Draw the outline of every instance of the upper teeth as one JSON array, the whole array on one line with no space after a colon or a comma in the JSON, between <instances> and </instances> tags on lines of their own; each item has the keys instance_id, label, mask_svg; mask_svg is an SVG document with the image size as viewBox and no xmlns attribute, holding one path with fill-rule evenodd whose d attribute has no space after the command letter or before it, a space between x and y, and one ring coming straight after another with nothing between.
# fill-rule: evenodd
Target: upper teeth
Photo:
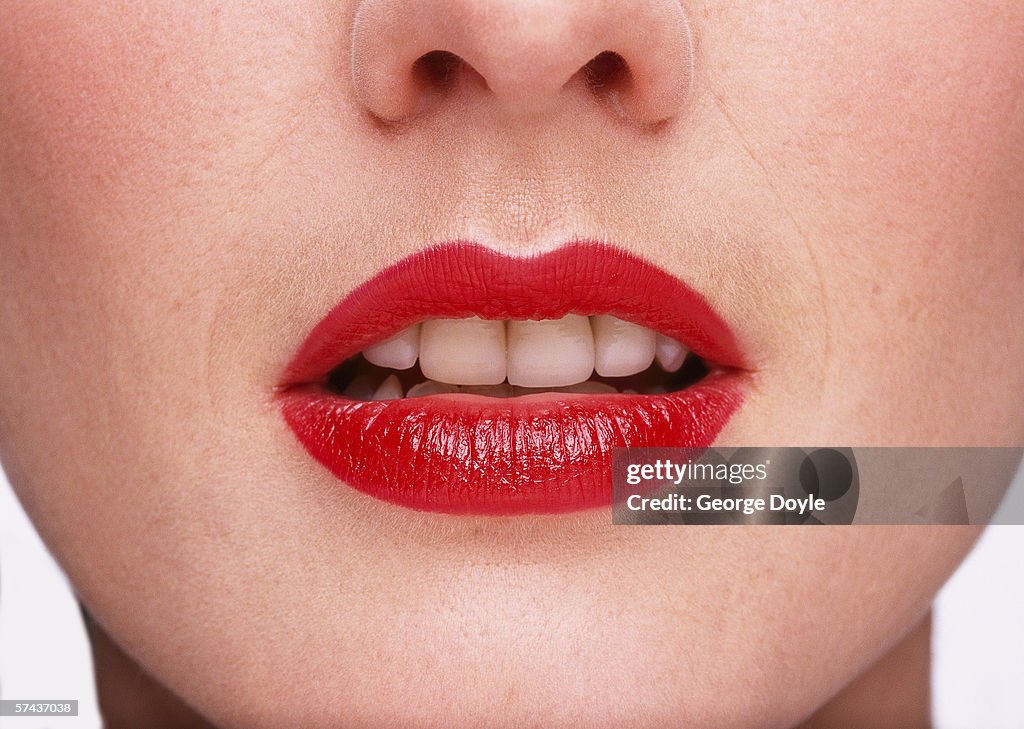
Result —
<instances>
[{"instance_id":1,"label":"upper teeth","mask_svg":"<svg viewBox=\"0 0 1024 729\"><path fill-rule=\"evenodd\" d=\"M558 387L576 384L588 380L594 370L595 354L594 337L587 317L569 315L557 320L527 321L509 321L507 328L507 374L509 384L527 387Z\"/></svg>"},{"instance_id":2,"label":"upper teeth","mask_svg":"<svg viewBox=\"0 0 1024 729\"><path fill-rule=\"evenodd\" d=\"M568 315L558 320L524 321L483 320L478 318L429 320L412 326L362 352L365 359L378 366L401 370L410 368L419 360L423 375L434 382L474 386L498 385L507 381L509 385L536 388L569 386L588 380L594 371L604 377L624 377L646 370L656 360L667 372L676 372L687 356L687 349L674 340L644 327L606 315L589 317Z\"/></svg>"},{"instance_id":3,"label":"upper teeth","mask_svg":"<svg viewBox=\"0 0 1024 729\"><path fill-rule=\"evenodd\" d=\"M607 315L600 315L591 318L596 353L595 370L598 375L609 377L627 376L647 369L655 359L657 332ZM680 350L683 348L672 340L666 339Z\"/></svg>"},{"instance_id":4,"label":"upper teeth","mask_svg":"<svg viewBox=\"0 0 1024 729\"><path fill-rule=\"evenodd\" d=\"M504 321L472 319L456 320L429 320L423 323L420 335L420 367L425 377L441 382L470 385L492 385L502 383L506 376L506 329Z\"/></svg>"}]
</instances>

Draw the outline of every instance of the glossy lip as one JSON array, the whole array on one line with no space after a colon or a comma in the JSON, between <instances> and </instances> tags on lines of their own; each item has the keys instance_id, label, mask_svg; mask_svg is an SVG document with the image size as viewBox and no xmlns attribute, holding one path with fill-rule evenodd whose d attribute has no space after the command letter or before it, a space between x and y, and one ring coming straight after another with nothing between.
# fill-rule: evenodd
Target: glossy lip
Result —
<instances>
[{"instance_id":1,"label":"glossy lip","mask_svg":"<svg viewBox=\"0 0 1024 729\"><path fill-rule=\"evenodd\" d=\"M708 447L743 402L744 362L731 330L698 293L664 270L626 251L600 243L575 242L541 255L514 258L477 244L460 242L436 246L402 260L355 289L314 328L284 372L277 396L284 418L308 452L344 483L377 498L414 509L446 513L505 515L566 512L611 504L611 451L618 446ZM504 399L464 394L442 395L379 402L355 401L327 391L323 384L330 371L344 360L412 324L431 318L549 319L571 314L609 314L646 326L676 339L714 366L708 376L688 388L663 395L574 395L551 393Z\"/></svg>"}]
</instances>

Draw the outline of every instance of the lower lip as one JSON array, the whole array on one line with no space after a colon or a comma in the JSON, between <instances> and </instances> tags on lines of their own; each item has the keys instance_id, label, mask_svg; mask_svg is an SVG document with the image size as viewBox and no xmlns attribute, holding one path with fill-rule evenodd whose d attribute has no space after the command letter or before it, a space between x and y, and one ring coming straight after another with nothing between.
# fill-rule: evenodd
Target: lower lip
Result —
<instances>
[{"instance_id":1,"label":"lower lip","mask_svg":"<svg viewBox=\"0 0 1024 729\"><path fill-rule=\"evenodd\" d=\"M307 451L342 481L370 496L412 509L453 514L506 515L567 512L610 505L612 448L656 446L708 447L743 402L742 374L722 370L683 390L663 395L589 395L543 394L504 399L462 394L443 395L379 402L357 401L335 395L315 385L290 390L280 399L284 417Z\"/></svg>"}]
</instances>

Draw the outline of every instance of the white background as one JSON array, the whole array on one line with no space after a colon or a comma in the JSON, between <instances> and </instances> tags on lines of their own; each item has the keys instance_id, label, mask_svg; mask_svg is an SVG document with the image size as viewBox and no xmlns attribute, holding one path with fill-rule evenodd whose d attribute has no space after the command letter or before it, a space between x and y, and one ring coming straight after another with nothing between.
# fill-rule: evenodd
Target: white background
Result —
<instances>
[{"instance_id":1,"label":"white background","mask_svg":"<svg viewBox=\"0 0 1024 729\"><path fill-rule=\"evenodd\" d=\"M936 607L933 681L937 729L1024 729L1024 568L1024 527L991 527L963 566L943 590ZM79 699L79 718L0 718L1 729L97 729L100 725L92 683L88 647L78 611L63 575L46 552L0 472L0 698L25 699ZM1024 470L1006 499L1024 506Z\"/></svg>"}]
</instances>

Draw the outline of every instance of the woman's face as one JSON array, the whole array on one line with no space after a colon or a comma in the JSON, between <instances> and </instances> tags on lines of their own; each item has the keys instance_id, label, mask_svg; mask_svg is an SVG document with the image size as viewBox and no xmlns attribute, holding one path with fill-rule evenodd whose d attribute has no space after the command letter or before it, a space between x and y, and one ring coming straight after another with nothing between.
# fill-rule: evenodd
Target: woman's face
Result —
<instances>
[{"instance_id":1,"label":"woman's face","mask_svg":"<svg viewBox=\"0 0 1024 729\"><path fill-rule=\"evenodd\" d=\"M743 402L717 437L726 445L1021 445L1024 441L1024 53L1024 6L1018 3L753 3L432 1L3 3L0 30L0 337L0 456L15 488L94 619L155 678L225 727L421 724L599 724L788 727L820 705L900 639L968 548L974 529L613 528L607 509L517 517L454 516L403 509L348 488L306 452L286 423L274 394L284 371L312 328L343 296L396 261L444 241L473 240L508 256L551 250L577 238L607 241L673 274L702 295L732 330L746 363ZM429 50L451 51L476 69L438 64L412 63ZM614 63L579 69L602 50L622 56Z\"/></svg>"}]
</instances>

